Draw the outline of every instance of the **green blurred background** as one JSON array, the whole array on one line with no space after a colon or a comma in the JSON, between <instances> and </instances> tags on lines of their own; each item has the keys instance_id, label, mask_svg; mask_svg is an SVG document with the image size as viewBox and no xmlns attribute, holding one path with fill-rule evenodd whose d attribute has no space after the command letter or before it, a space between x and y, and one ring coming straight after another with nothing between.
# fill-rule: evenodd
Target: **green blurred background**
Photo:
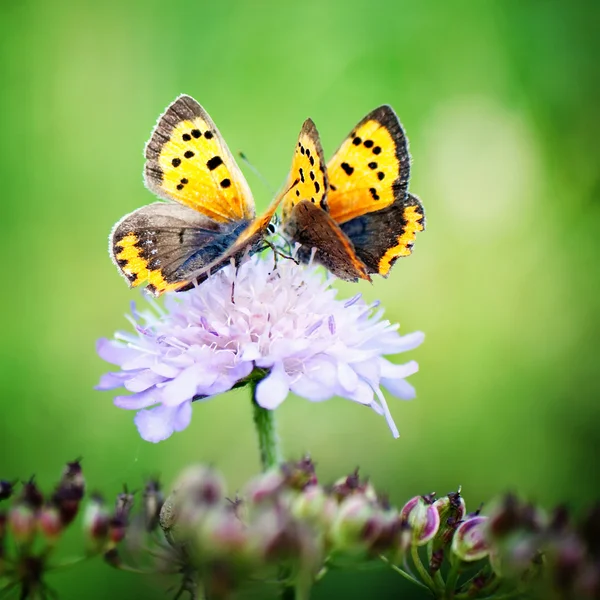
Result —
<instances>
[{"instance_id":1,"label":"green blurred background","mask_svg":"<svg viewBox=\"0 0 600 600\"><path fill-rule=\"evenodd\" d=\"M180 92L191 94L207 108L234 152L242 149L275 187L284 180L300 124L309 115L316 121L328 156L357 121L380 103L393 104L409 134L413 159L411 190L423 198L429 223L411 258L399 261L389 279L358 286L368 299L382 299L390 319L401 322L403 331L424 330L427 342L409 356L420 362L421 372L411 379L419 395L411 404L389 399L402 438L393 441L382 417L340 399L314 405L292 396L277 413L288 456L309 452L318 460L320 477L328 481L358 466L398 504L419 493L451 491L461 484L471 510L503 490L515 490L547 505L563 500L578 509L598 495L599 395L597 356L600 316L598 262L600 247L599 11L594 0L413 1L211 2L3 0L0 6L0 96L2 203L0 238L3 262L0 443L0 477L37 476L41 484L51 486L65 461L82 455L89 485L110 495L124 482L136 488L146 475L159 472L169 482L186 463L210 461L224 471L234 490L259 469L249 402L242 391L196 407L191 427L158 446L141 441L132 423L133 414L113 407L111 394L93 391L100 374L111 368L95 355L95 340L125 326L123 315L140 292L128 290L107 256L107 235L116 219L153 199L142 183L142 150L158 115ZM98 562L50 579L63 598L166 597L157 582L109 570ZM392 573L341 574L324 579L314 597L422 598ZM245 169L260 209L270 200L266 187ZM353 295L357 287L343 284L342 294Z\"/></svg>"}]
</instances>

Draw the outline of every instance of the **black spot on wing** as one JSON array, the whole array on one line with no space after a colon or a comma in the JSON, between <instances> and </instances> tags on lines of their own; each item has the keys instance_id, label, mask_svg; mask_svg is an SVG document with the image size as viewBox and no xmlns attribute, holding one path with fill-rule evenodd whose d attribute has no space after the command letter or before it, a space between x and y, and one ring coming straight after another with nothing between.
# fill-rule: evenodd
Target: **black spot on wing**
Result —
<instances>
[{"instance_id":1,"label":"black spot on wing","mask_svg":"<svg viewBox=\"0 0 600 600\"><path fill-rule=\"evenodd\" d=\"M223 162L220 156L215 156L213 157L206 162L207 166L211 171L215 169L222 164L223 164Z\"/></svg>"},{"instance_id":2,"label":"black spot on wing","mask_svg":"<svg viewBox=\"0 0 600 600\"><path fill-rule=\"evenodd\" d=\"M341 165L341 167L348 176L352 175L353 171L354 173L354 168L351 166L346 162L342 162Z\"/></svg>"}]
</instances>

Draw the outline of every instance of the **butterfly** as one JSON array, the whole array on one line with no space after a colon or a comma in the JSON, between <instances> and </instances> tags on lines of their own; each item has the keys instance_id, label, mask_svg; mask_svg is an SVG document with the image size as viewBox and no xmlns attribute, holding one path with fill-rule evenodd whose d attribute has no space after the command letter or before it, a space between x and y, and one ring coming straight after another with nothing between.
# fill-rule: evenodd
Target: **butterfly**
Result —
<instances>
[{"instance_id":1,"label":"butterfly","mask_svg":"<svg viewBox=\"0 0 600 600\"><path fill-rule=\"evenodd\" d=\"M424 209L419 199L408 191L410 164L407 138L395 113L390 106L384 105L371 112L358 123L325 166L318 132L312 123L305 137L296 148L290 177L300 178L305 185L297 185L284 196L282 206L283 233L301 245L298 256L306 262L313 248L314 258L340 279L352 281L360 279L371 280L372 273L387 277L396 259L411 254L417 232L423 231L425 227ZM321 177L316 177L317 167Z\"/></svg>"},{"instance_id":2,"label":"butterfly","mask_svg":"<svg viewBox=\"0 0 600 600\"><path fill-rule=\"evenodd\" d=\"M146 290L156 297L167 291L182 291L193 287L234 259L237 263L244 255L259 252L283 193L276 197L262 217L256 218L254 201L249 187L232 154L208 113L191 96L181 95L170 105L159 119L145 148L144 180L147 187L166 202L155 202L126 215L114 226L109 239L109 251L117 267L133 288L146 283Z\"/></svg>"}]
</instances>

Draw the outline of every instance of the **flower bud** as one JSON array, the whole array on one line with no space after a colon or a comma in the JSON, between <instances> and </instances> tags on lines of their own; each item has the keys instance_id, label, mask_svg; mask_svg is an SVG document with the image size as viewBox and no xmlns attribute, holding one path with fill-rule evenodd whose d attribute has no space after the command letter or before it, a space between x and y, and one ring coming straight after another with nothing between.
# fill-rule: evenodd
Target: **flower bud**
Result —
<instances>
[{"instance_id":1,"label":"flower bud","mask_svg":"<svg viewBox=\"0 0 600 600\"><path fill-rule=\"evenodd\" d=\"M11 497L14 491L14 483L4 480L0 480L0 501L7 499Z\"/></svg>"},{"instance_id":2,"label":"flower bud","mask_svg":"<svg viewBox=\"0 0 600 600\"><path fill-rule=\"evenodd\" d=\"M66 488L72 491L71 496L80 500L83 498L85 491L85 480L82 471L80 460L77 460L66 464L58 487L63 489Z\"/></svg>"},{"instance_id":3,"label":"flower bud","mask_svg":"<svg viewBox=\"0 0 600 600\"><path fill-rule=\"evenodd\" d=\"M204 466L193 466L185 469L176 482L174 486L174 492L176 495L178 504L184 504L208 506L214 505L220 502L225 498L226 492L226 488L225 483L221 475L215 469Z\"/></svg>"},{"instance_id":4,"label":"flower bud","mask_svg":"<svg viewBox=\"0 0 600 600\"><path fill-rule=\"evenodd\" d=\"M159 524L170 542L181 542L190 538L194 533L194 529L213 507L224 501L226 492L225 483L221 475L214 469L200 465L195 465L185 469L176 481L173 491L165 500L160 510L159 517Z\"/></svg>"},{"instance_id":5,"label":"flower bud","mask_svg":"<svg viewBox=\"0 0 600 600\"><path fill-rule=\"evenodd\" d=\"M440 527L434 541L434 547L441 547L445 546L451 542L453 535L460 522L464 519L466 512L466 505L464 500L460 494L460 490L456 492L451 493L437 500L433 504L440 516Z\"/></svg>"},{"instance_id":6,"label":"flower bud","mask_svg":"<svg viewBox=\"0 0 600 600\"><path fill-rule=\"evenodd\" d=\"M8 518L6 513L0 511L0 577L2 574L4 563L4 558L6 551L5 545L7 525Z\"/></svg>"},{"instance_id":7,"label":"flower bud","mask_svg":"<svg viewBox=\"0 0 600 600\"><path fill-rule=\"evenodd\" d=\"M36 532L37 526L37 511L25 503L19 502L12 507L9 512L8 521L12 535L18 544L27 544L32 542Z\"/></svg>"},{"instance_id":8,"label":"flower bud","mask_svg":"<svg viewBox=\"0 0 600 600\"><path fill-rule=\"evenodd\" d=\"M263 505L255 516L248 530L248 555L267 564L277 564L290 561L297 566L303 561L314 562L319 552L316 546L317 542L306 526L292 518L284 506L275 503Z\"/></svg>"},{"instance_id":9,"label":"flower bud","mask_svg":"<svg viewBox=\"0 0 600 600\"><path fill-rule=\"evenodd\" d=\"M302 490L307 487L317 485L318 481L316 475L314 462L308 457L306 457L296 462L290 462L282 464L280 468L285 480L286 487L297 490Z\"/></svg>"},{"instance_id":10,"label":"flower bud","mask_svg":"<svg viewBox=\"0 0 600 600\"><path fill-rule=\"evenodd\" d=\"M228 508L214 508L208 512L197 528L197 535L196 539L199 556L214 558L224 557L230 560L240 556L244 552L246 541L246 533L244 525L237 517L234 511Z\"/></svg>"},{"instance_id":11,"label":"flower bud","mask_svg":"<svg viewBox=\"0 0 600 600\"><path fill-rule=\"evenodd\" d=\"M102 498L97 495L92 495L84 513L84 530L90 541L93 550L99 550L104 547L108 538L110 519L110 515Z\"/></svg>"},{"instance_id":12,"label":"flower bud","mask_svg":"<svg viewBox=\"0 0 600 600\"><path fill-rule=\"evenodd\" d=\"M53 543L58 540L63 530L63 524L60 513L57 507L52 504L47 504L41 508L37 515L38 527L40 531L47 541Z\"/></svg>"},{"instance_id":13,"label":"flower bud","mask_svg":"<svg viewBox=\"0 0 600 600\"><path fill-rule=\"evenodd\" d=\"M143 497L144 507L144 518L145 526L147 531L153 531L157 526L159 522L159 517L161 509L164 503L164 497L160 489L160 483L156 480L149 480L146 484Z\"/></svg>"},{"instance_id":14,"label":"flower bud","mask_svg":"<svg viewBox=\"0 0 600 600\"><path fill-rule=\"evenodd\" d=\"M247 486L245 494L251 504L259 504L264 501L273 499L284 489L286 478L283 472L278 468L273 468L251 480Z\"/></svg>"},{"instance_id":15,"label":"flower bud","mask_svg":"<svg viewBox=\"0 0 600 600\"><path fill-rule=\"evenodd\" d=\"M36 532L37 526L37 514L44 501L43 496L33 481L25 482L17 500L10 509L8 521L12 533L17 543L26 544L32 542Z\"/></svg>"},{"instance_id":16,"label":"flower bud","mask_svg":"<svg viewBox=\"0 0 600 600\"><path fill-rule=\"evenodd\" d=\"M331 488L331 492L340 502L352 495L357 494L365 496L369 500L375 502L377 499L377 495L371 483L367 481L361 481L359 475L357 468L353 473L336 481Z\"/></svg>"},{"instance_id":17,"label":"flower bud","mask_svg":"<svg viewBox=\"0 0 600 600\"><path fill-rule=\"evenodd\" d=\"M375 514L378 510L371 501L361 495L346 497L339 506L337 513L330 530L330 537L333 547L339 550L348 551L367 548L368 542L364 535L365 531L373 537L373 530L379 527L374 521Z\"/></svg>"},{"instance_id":18,"label":"flower bud","mask_svg":"<svg viewBox=\"0 0 600 600\"><path fill-rule=\"evenodd\" d=\"M490 536L494 539L499 540L508 536L516 532L528 532L532 533L540 531L546 520L545 515L538 509L534 505L522 502L514 495L508 494L500 502L490 508L489 527Z\"/></svg>"},{"instance_id":19,"label":"flower bud","mask_svg":"<svg viewBox=\"0 0 600 600\"><path fill-rule=\"evenodd\" d=\"M417 496L408 501L400 511L400 518L411 527L412 533L412 544L419 546L424 545L434 538L440 526L440 515L433 503L434 494L430 494L425 496Z\"/></svg>"},{"instance_id":20,"label":"flower bud","mask_svg":"<svg viewBox=\"0 0 600 600\"><path fill-rule=\"evenodd\" d=\"M490 551L490 547L486 538L486 527L488 524L488 517L480 516L473 516L460 524L453 537L452 544L452 550L454 554L464 561L469 562L476 561L486 557Z\"/></svg>"},{"instance_id":21,"label":"flower bud","mask_svg":"<svg viewBox=\"0 0 600 600\"><path fill-rule=\"evenodd\" d=\"M464 517L466 512L466 505L459 491L451 493L437 500L433 504L440 516L440 526L434 539L429 566L431 573L434 573L440 569L443 562L446 547L450 544L454 533Z\"/></svg>"},{"instance_id":22,"label":"flower bud","mask_svg":"<svg viewBox=\"0 0 600 600\"><path fill-rule=\"evenodd\" d=\"M325 493L321 487L315 485L307 488L297 495L292 501L290 510L293 516L298 519L308 521L327 528L331 525L338 511L338 504L332 497Z\"/></svg>"}]
</instances>

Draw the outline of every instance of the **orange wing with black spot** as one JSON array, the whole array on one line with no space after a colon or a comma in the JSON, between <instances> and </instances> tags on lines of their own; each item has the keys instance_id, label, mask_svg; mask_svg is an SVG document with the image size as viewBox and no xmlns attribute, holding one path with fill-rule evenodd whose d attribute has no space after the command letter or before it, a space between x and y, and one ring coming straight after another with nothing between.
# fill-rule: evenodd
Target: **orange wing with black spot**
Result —
<instances>
[{"instance_id":1,"label":"orange wing with black spot","mask_svg":"<svg viewBox=\"0 0 600 600\"><path fill-rule=\"evenodd\" d=\"M248 185L218 129L206 111L190 96L182 95L173 102L159 119L145 150L145 181L148 188L160 197L177 201L219 222L228 222L253 219L255 212L254 202Z\"/></svg>"},{"instance_id":2,"label":"orange wing with black spot","mask_svg":"<svg viewBox=\"0 0 600 600\"><path fill-rule=\"evenodd\" d=\"M283 189L282 206L282 218L284 222L288 220L295 205L302 201L307 201L326 209L325 201L328 185L324 157L317 129L311 119L307 119L302 126L294 152L290 172Z\"/></svg>"},{"instance_id":3,"label":"orange wing with black spot","mask_svg":"<svg viewBox=\"0 0 600 600\"><path fill-rule=\"evenodd\" d=\"M295 149L289 176L284 187L282 202L282 216L284 231L294 242L302 244L297 256L305 261L309 260L313 247L315 252L315 259L338 277L345 280L370 279L362 262L357 257L351 242L329 215L327 203L328 182L321 144L317 130L312 120L308 119L303 125Z\"/></svg>"},{"instance_id":4,"label":"orange wing with black spot","mask_svg":"<svg viewBox=\"0 0 600 600\"><path fill-rule=\"evenodd\" d=\"M330 184L327 200L331 217L337 222L353 244L357 255L367 267L368 272L387 276L396 258L410 255L417 232L424 230L425 222L423 207L417 197L408 193L408 184L410 172L410 158L407 139L398 118L391 107L384 105L369 113L352 131L328 163L327 170Z\"/></svg>"}]
</instances>

